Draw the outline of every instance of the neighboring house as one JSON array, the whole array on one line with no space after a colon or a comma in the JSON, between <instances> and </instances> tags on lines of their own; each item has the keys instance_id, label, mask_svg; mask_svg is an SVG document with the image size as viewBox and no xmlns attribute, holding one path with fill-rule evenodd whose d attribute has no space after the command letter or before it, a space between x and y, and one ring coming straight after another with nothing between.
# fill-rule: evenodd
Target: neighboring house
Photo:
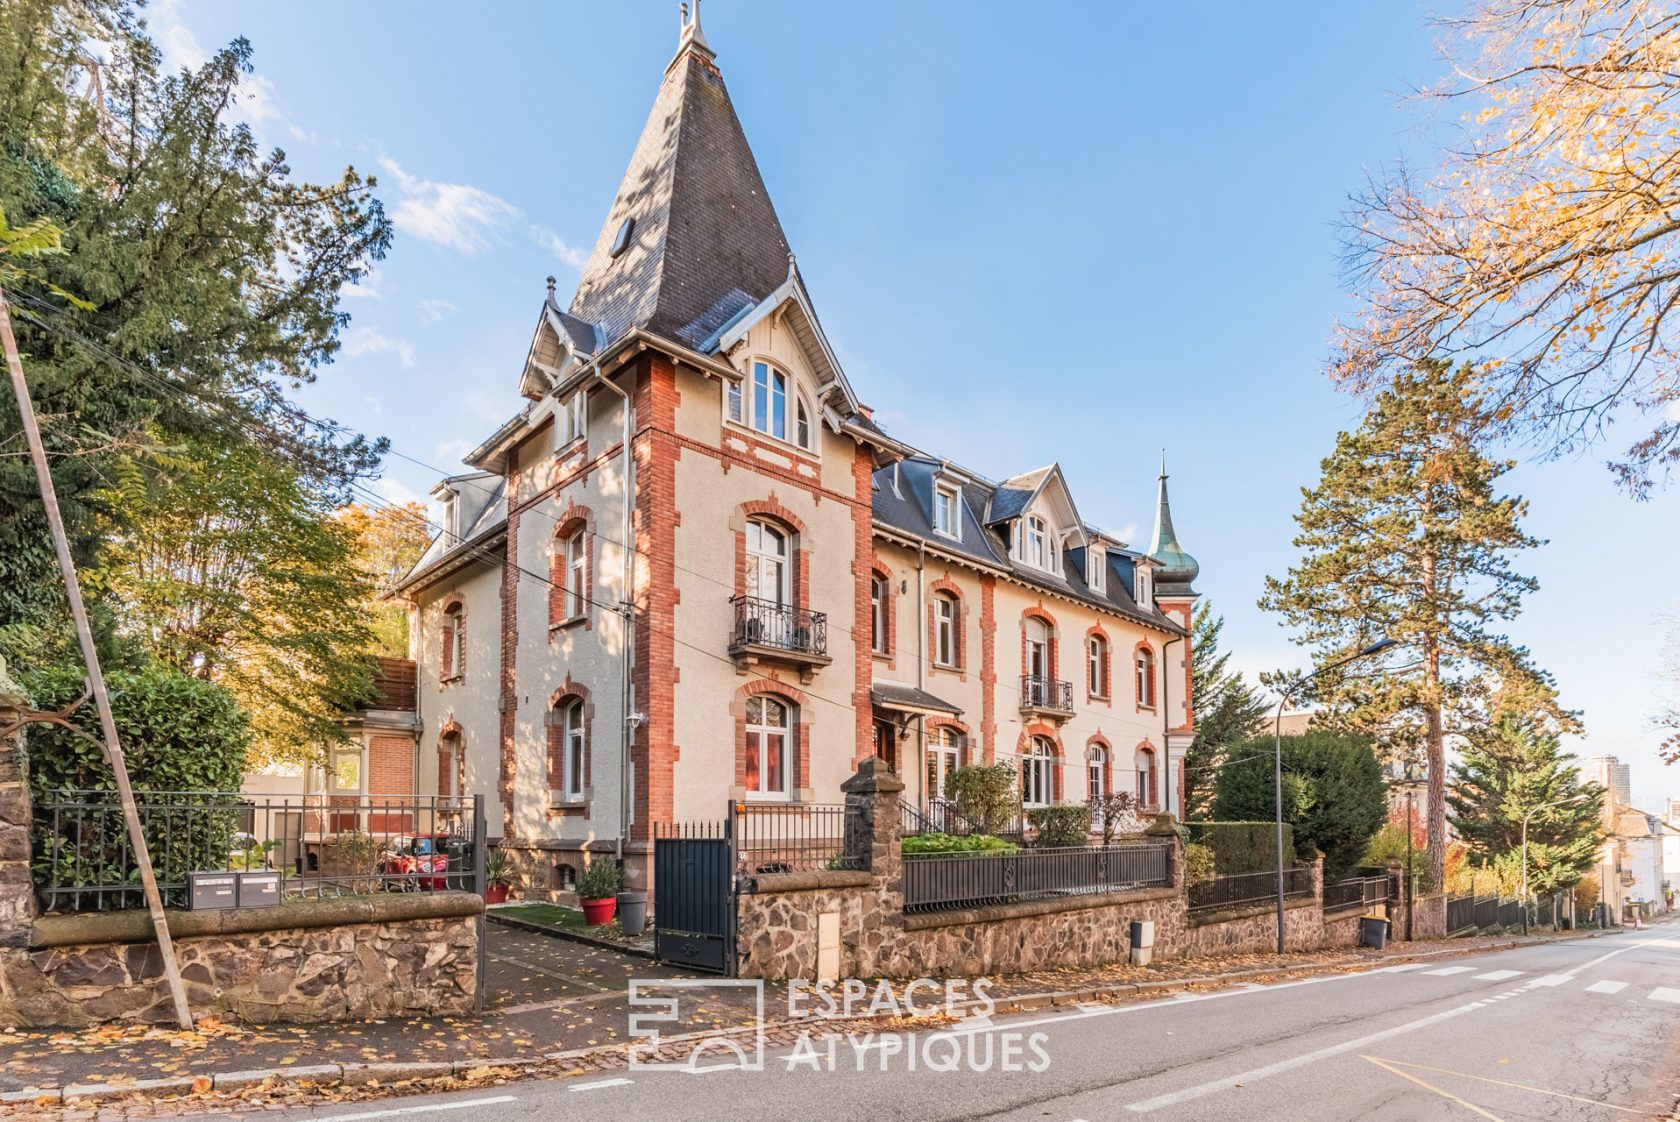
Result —
<instances>
[{"instance_id":1,"label":"neighboring house","mask_svg":"<svg viewBox=\"0 0 1680 1122\"><path fill-rule=\"evenodd\" d=\"M624 856L631 884L644 883L652 829L667 822L721 819L732 805L834 803L861 760L878 753L907 780L906 800L929 808L951 766L1000 760L1018 769L1028 804L1083 800L1112 789L1133 792L1148 808L1178 809L1179 761L1192 736L1188 630L1198 566L1176 540L1162 470L1151 545L1141 552L1081 519L1069 483L1055 464L997 483L889 437L855 395L824 332L696 18L690 19L572 300L562 306L550 281L527 356L509 374L527 404L466 458L473 472L440 483L444 530L396 590L411 605L423 760L415 784L424 793L451 771L460 791L492 796L491 827L532 890L559 891L594 856Z\"/></svg>"}]
</instances>

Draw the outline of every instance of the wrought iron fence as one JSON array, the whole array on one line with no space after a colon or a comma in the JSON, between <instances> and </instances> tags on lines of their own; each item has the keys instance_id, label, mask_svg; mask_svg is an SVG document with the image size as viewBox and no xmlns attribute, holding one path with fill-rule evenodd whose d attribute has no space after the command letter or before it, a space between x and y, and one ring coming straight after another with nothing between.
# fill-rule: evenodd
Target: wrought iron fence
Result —
<instances>
[{"instance_id":1,"label":"wrought iron fence","mask_svg":"<svg viewBox=\"0 0 1680 1122\"><path fill-rule=\"evenodd\" d=\"M241 793L140 791L134 797L153 867L166 907L188 906L190 872L274 871L280 874L280 898L451 889L479 891L478 826L483 811L477 797L396 796L323 794L250 798ZM34 804L32 865L37 893L46 912L104 911L145 906L140 878L117 793L102 790L58 792Z\"/></svg>"},{"instance_id":2,"label":"wrought iron fence","mask_svg":"<svg viewBox=\"0 0 1680 1122\"><path fill-rule=\"evenodd\" d=\"M735 611L732 647L761 646L812 656L826 656L826 614L756 597L736 596L731 598Z\"/></svg>"},{"instance_id":3,"label":"wrought iron fence","mask_svg":"<svg viewBox=\"0 0 1680 1122\"><path fill-rule=\"evenodd\" d=\"M1023 707L1072 712L1074 707L1071 681L1053 679L1030 674L1022 676L1021 702Z\"/></svg>"},{"instance_id":4,"label":"wrought iron fence","mask_svg":"<svg viewBox=\"0 0 1680 1122\"><path fill-rule=\"evenodd\" d=\"M1277 876L1275 871L1220 875L1189 885L1188 904L1190 913L1236 907L1275 900L1277 892ZM1284 894L1287 899L1312 895L1311 870L1303 865L1284 870Z\"/></svg>"},{"instance_id":5,"label":"wrought iron fence","mask_svg":"<svg viewBox=\"0 0 1680 1122\"><path fill-rule=\"evenodd\" d=\"M1449 935L1472 929L1477 926L1475 919L1475 899L1472 893L1456 896L1449 896L1446 901L1446 930Z\"/></svg>"},{"instance_id":6,"label":"wrought iron fence","mask_svg":"<svg viewBox=\"0 0 1680 1122\"><path fill-rule=\"evenodd\" d=\"M1100 848L1026 849L1004 854L941 854L907 855L903 861L905 911L928 911L1018 901L1065 897L1172 884L1172 843L1142 842Z\"/></svg>"},{"instance_id":7,"label":"wrought iron fence","mask_svg":"<svg viewBox=\"0 0 1680 1122\"><path fill-rule=\"evenodd\" d=\"M1358 907L1369 909L1386 901L1388 894L1388 876L1382 875L1349 878L1324 887L1323 906L1325 911Z\"/></svg>"},{"instance_id":8,"label":"wrought iron fence","mask_svg":"<svg viewBox=\"0 0 1680 1122\"><path fill-rule=\"evenodd\" d=\"M1449 935L1496 926L1513 927L1521 925L1523 917L1523 903L1516 899L1502 899L1496 895L1481 897L1470 893L1455 897L1448 897L1446 904L1446 928Z\"/></svg>"},{"instance_id":9,"label":"wrought iron fence","mask_svg":"<svg viewBox=\"0 0 1680 1122\"><path fill-rule=\"evenodd\" d=\"M749 875L806 871L861 869L864 865L863 838L853 854L848 855L846 841L846 808L844 804L772 804L735 803L733 833L738 871Z\"/></svg>"},{"instance_id":10,"label":"wrought iron fence","mask_svg":"<svg viewBox=\"0 0 1680 1122\"><path fill-rule=\"evenodd\" d=\"M907 801L900 799L901 832L906 836L936 833L960 836L986 833L979 822L961 812L953 802L943 799L932 800L925 808L919 808Z\"/></svg>"}]
</instances>

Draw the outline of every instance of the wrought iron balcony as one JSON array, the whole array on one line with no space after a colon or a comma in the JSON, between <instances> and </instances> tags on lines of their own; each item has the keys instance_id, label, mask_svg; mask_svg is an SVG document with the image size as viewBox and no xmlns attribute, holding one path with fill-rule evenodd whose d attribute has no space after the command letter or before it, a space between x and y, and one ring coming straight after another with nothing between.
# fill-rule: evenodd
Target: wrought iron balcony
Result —
<instances>
[{"instance_id":1,"label":"wrought iron balcony","mask_svg":"<svg viewBox=\"0 0 1680 1122\"><path fill-rule=\"evenodd\" d=\"M1021 705L1022 710L1060 717L1070 716L1074 711L1072 684L1068 681L1048 678L1030 674L1022 676Z\"/></svg>"},{"instance_id":2,"label":"wrought iron balcony","mask_svg":"<svg viewBox=\"0 0 1680 1122\"><path fill-rule=\"evenodd\" d=\"M826 614L756 597L736 596L731 599L734 609L734 621L729 653L743 669L756 661L771 660L798 665L807 676L811 671L832 661L827 653Z\"/></svg>"}]
</instances>

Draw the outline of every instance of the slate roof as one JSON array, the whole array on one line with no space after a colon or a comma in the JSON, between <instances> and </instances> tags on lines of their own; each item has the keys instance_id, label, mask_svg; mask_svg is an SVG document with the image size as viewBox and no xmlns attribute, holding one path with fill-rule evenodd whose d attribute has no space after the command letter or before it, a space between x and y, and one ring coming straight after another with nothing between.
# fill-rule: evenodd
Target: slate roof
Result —
<instances>
[{"instance_id":1,"label":"slate roof","mask_svg":"<svg viewBox=\"0 0 1680 1122\"><path fill-rule=\"evenodd\" d=\"M930 546L1000 571L1025 584L1058 593L1173 634L1184 634L1182 626L1153 607L1140 607L1132 597L1134 567L1142 556L1136 552L1111 546L1107 549L1108 577L1104 593L1091 589L1084 580L1084 550L1071 550L1062 575L1045 572L1017 562L1009 555L1006 540L994 526L1001 520L996 512L1015 501L1006 493L1023 489L1020 480L1041 476L1049 467L997 485L968 474L961 478L962 521L960 541L935 533L931 522L932 482L941 469L941 461L922 456L877 470L874 477L872 512L876 526L925 542ZM989 510L989 524L982 524L980 512ZM1088 533L1105 536L1093 528L1087 527Z\"/></svg>"},{"instance_id":2,"label":"slate roof","mask_svg":"<svg viewBox=\"0 0 1680 1122\"><path fill-rule=\"evenodd\" d=\"M762 301L786 279L790 267L787 241L720 74L704 41L686 41L667 73L578 286L568 314L599 328L599 345L607 346L635 327L696 347L745 309ZM635 220L628 247L616 258L610 253L626 218Z\"/></svg>"},{"instance_id":3,"label":"slate roof","mask_svg":"<svg viewBox=\"0 0 1680 1122\"><path fill-rule=\"evenodd\" d=\"M959 717L963 710L954 704L915 686L890 682L873 682L871 688L872 706L910 712L944 712Z\"/></svg>"},{"instance_id":4,"label":"slate roof","mask_svg":"<svg viewBox=\"0 0 1680 1122\"><path fill-rule=\"evenodd\" d=\"M464 547L488 538L505 527L507 519L506 482L502 476L486 472L478 472L467 475L451 477L443 482L457 484L458 517L463 528L457 540L445 541L446 536L441 532L434 536L427 549L409 572L395 586L392 591L400 591L423 581L430 571L461 552Z\"/></svg>"}]
</instances>

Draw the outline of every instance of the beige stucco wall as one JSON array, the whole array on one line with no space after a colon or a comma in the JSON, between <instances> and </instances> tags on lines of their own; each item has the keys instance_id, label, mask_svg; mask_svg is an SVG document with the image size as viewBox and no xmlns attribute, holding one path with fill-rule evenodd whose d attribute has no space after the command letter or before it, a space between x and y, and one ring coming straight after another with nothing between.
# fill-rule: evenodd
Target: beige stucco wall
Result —
<instances>
[{"instance_id":1,"label":"beige stucco wall","mask_svg":"<svg viewBox=\"0 0 1680 1122\"><path fill-rule=\"evenodd\" d=\"M464 794L482 794L485 798L485 812L492 834L499 833L502 814L497 788L499 771L498 704L501 621L499 565L494 561L481 561L420 592L411 615L411 648L416 664L416 686L421 725L419 741L421 762L417 775L418 794L435 794L437 786L436 753L441 730L454 720L463 730L465 766ZM467 638L463 679L445 684L439 681L441 616L444 604L457 594L464 598Z\"/></svg>"}]
</instances>

